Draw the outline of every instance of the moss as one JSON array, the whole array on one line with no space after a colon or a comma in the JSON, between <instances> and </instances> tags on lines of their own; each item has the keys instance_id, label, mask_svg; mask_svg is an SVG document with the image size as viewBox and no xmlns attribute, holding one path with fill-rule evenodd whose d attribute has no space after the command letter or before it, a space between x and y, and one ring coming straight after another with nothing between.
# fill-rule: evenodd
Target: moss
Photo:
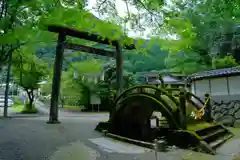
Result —
<instances>
[{"instance_id":1,"label":"moss","mask_svg":"<svg viewBox=\"0 0 240 160\"><path fill-rule=\"evenodd\" d=\"M176 112L176 110L178 107L176 103L166 95L161 95L161 98L170 105L174 112L175 110Z\"/></svg>"},{"instance_id":2,"label":"moss","mask_svg":"<svg viewBox=\"0 0 240 160\"><path fill-rule=\"evenodd\" d=\"M188 133L194 137L196 137L199 141L203 139L197 134L193 131L189 130L179 130L176 132Z\"/></svg>"},{"instance_id":3,"label":"moss","mask_svg":"<svg viewBox=\"0 0 240 160\"><path fill-rule=\"evenodd\" d=\"M170 112L168 107L164 105L160 98L159 100L148 94L133 94L128 96L121 101L121 105L120 105L116 108L116 112L123 107L127 107L133 103L133 101L139 101L140 98L143 101L150 101L155 103L157 108L163 115L163 116L167 118L172 127L177 128L179 128L180 127L178 121L177 122L175 118L172 113L173 112ZM146 107L148 107L147 105Z\"/></svg>"},{"instance_id":4,"label":"moss","mask_svg":"<svg viewBox=\"0 0 240 160\"><path fill-rule=\"evenodd\" d=\"M195 124L188 124L188 130L190 130L194 131L202 129L207 128L216 124L213 124L205 122L199 122Z\"/></svg>"}]
</instances>

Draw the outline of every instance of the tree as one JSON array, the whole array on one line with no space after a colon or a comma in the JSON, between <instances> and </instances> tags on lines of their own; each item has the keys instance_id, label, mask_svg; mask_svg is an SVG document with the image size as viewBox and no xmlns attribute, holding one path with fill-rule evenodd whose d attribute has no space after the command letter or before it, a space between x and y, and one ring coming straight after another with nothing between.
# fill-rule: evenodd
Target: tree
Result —
<instances>
[{"instance_id":1,"label":"tree","mask_svg":"<svg viewBox=\"0 0 240 160\"><path fill-rule=\"evenodd\" d=\"M204 60L202 60L202 57L196 53L188 54L180 53L178 54L170 53L166 59L165 60L165 64L168 70L170 70L170 72L174 72L181 73L185 75L191 74L195 72L201 71L209 69L209 68L204 62Z\"/></svg>"},{"instance_id":2,"label":"tree","mask_svg":"<svg viewBox=\"0 0 240 160\"><path fill-rule=\"evenodd\" d=\"M52 4L50 3L54 1L41 1L35 2L31 0L27 1L3 0L0 4L0 31L1 35L0 40L0 65L5 64L8 59L9 52L12 50L14 51L22 45L29 44L29 49L31 48L32 50L37 48L45 42L49 45L52 39L51 34L44 31L39 30L38 23L39 25L39 17L45 13L51 10L50 4L54 7L54 3Z\"/></svg>"},{"instance_id":3,"label":"tree","mask_svg":"<svg viewBox=\"0 0 240 160\"><path fill-rule=\"evenodd\" d=\"M237 28L239 19L239 9L240 5L238 1L232 1L230 2L225 0L213 1L209 0L205 1L197 1L194 0L190 1L180 1L181 3L178 1L174 2L174 6L179 11L173 10L168 11L168 13L176 12L176 16L172 17L168 17L165 21L164 26L170 31L177 34L180 40L168 41L175 47L171 47L175 52L182 51L186 54L190 54L195 53L202 57L204 63L210 67L211 65L212 57L221 56L225 56L230 52L236 59L237 57L234 53L236 48L239 44L237 45L232 42L239 40L239 32Z\"/></svg>"},{"instance_id":4,"label":"tree","mask_svg":"<svg viewBox=\"0 0 240 160\"><path fill-rule=\"evenodd\" d=\"M63 108L65 104L69 105L76 104L80 104L80 103L86 106L87 108L90 104L90 99L91 93L95 93L99 90L97 90L98 86L93 82L91 77L87 76L90 74L100 74L101 72L102 62L98 60L90 59L90 60L79 62L71 63L73 62L66 62L69 66L67 70L62 72L61 82L60 87L60 100ZM52 78L52 72L48 78L48 85L44 85L42 89L50 94L51 90Z\"/></svg>"},{"instance_id":5,"label":"tree","mask_svg":"<svg viewBox=\"0 0 240 160\"><path fill-rule=\"evenodd\" d=\"M18 85L22 87L27 94L28 96L29 103L25 106L27 110L31 110L33 109L33 105L34 99L35 98L34 91L38 89L39 87L39 82L43 80L48 73L48 69L47 64L46 64L35 56L34 54L23 54L19 53L18 53L16 58L15 56L15 62L13 66L13 73L15 81Z\"/></svg>"},{"instance_id":6,"label":"tree","mask_svg":"<svg viewBox=\"0 0 240 160\"><path fill-rule=\"evenodd\" d=\"M238 64L233 56L227 55L229 56L226 56L222 58L217 58L213 59L213 68L215 69L219 69L227 67L233 67L238 65Z\"/></svg>"},{"instance_id":7,"label":"tree","mask_svg":"<svg viewBox=\"0 0 240 160\"><path fill-rule=\"evenodd\" d=\"M127 39L118 26L102 21L97 18L83 7L85 5L83 1L73 1L74 3L55 0L43 0L37 1L30 0L16 1L12 0L8 1L4 0L1 4L0 2L1 8L0 30L1 34L0 40L1 48L1 55L7 55L3 57L7 57L9 49L12 49L12 45L28 45L29 52L36 52L40 47L44 46L48 46L53 45L57 38L57 35L53 33L47 32L47 26L51 24L72 27L79 30L87 31L91 33L99 33L102 37L112 39L117 39L123 36L123 41ZM78 39L70 38L68 37L68 41L82 44L93 45L94 43ZM3 64L7 58L6 58L2 60Z\"/></svg>"},{"instance_id":8,"label":"tree","mask_svg":"<svg viewBox=\"0 0 240 160\"><path fill-rule=\"evenodd\" d=\"M98 60L92 59L89 60L81 62L76 62L71 65L73 67L68 70L72 73L72 84L76 89L80 95L80 100L83 105L87 108L90 106L90 102L91 94L96 94L98 91L98 86L96 82L95 84L94 78L95 78L100 75L101 75L102 66L102 62ZM74 78L74 74L75 72L75 76Z\"/></svg>"},{"instance_id":9,"label":"tree","mask_svg":"<svg viewBox=\"0 0 240 160\"><path fill-rule=\"evenodd\" d=\"M230 2L227 0L212 1L212 0L201 1L191 0L188 1L184 0L163 1L155 0L142 1L144 0L134 0L124 1L127 8L131 5L135 7L137 11L132 12L128 9L125 16L118 16L116 12L111 12L115 9L110 10L109 8L116 8L113 0L105 0L103 1L99 1L96 10L100 10L103 17L113 17L113 22L121 24L122 22L122 26L132 26L131 30L136 32L140 29L146 30L146 29L150 30L149 38L150 36L152 43L147 44L150 46L155 43L159 43L162 48L172 52L171 56L176 56L173 54L184 52L185 55L198 54L198 58L200 55L200 61L194 61L194 63L200 64L210 68L212 67L212 59L218 58L222 58L229 53L238 61L239 57L239 37L239 29L240 11L239 9L240 5L238 0L234 0ZM201 70L202 66L198 69Z\"/></svg>"}]
</instances>

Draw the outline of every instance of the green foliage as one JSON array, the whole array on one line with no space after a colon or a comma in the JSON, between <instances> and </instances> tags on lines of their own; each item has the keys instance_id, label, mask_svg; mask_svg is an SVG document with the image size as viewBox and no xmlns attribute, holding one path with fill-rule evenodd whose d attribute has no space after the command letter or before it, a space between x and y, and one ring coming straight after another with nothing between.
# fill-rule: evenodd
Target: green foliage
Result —
<instances>
[{"instance_id":1,"label":"green foliage","mask_svg":"<svg viewBox=\"0 0 240 160\"><path fill-rule=\"evenodd\" d=\"M17 96L14 96L13 99L14 105L23 105L23 103L21 99Z\"/></svg>"},{"instance_id":2,"label":"green foliage","mask_svg":"<svg viewBox=\"0 0 240 160\"><path fill-rule=\"evenodd\" d=\"M16 55L14 55L13 60L14 63L13 64L12 69L15 83L22 87L27 94L28 96L29 104L26 108L26 112L29 110L31 110L31 107L34 108L34 105L33 104L35 95L34 94L34 90L38 89L40 86L39 87L39 82L40 82L46 77L48 73L48 69L47 65L33 54L21 54L26 50L21 50L17 52L16 51Z\"/></svg>"},{"instance_id":3,"label":"green foliage","mask_svg":"<svg viewBox=\"0 0 240 160\"><path fill-rule=\"evenodd\" d=\"M194 52L198 54L203 57L209 54L214 54L219 53L222 55L227 55L227 53L230 53L236 58L234 51L236 44L232 43L240 38L234 33L238 33L237 28L237 23L239 20L239 3L236 1L231 1L231 3L225 0L215 1L208 0L206 1L197 2L195 1L185 1L185 3L176 3L177 7L180 9L177 17L173 17L166 21L166 24L169 29L178 34L181 39L180 41L176 41L175 46L177 46L179 50L186 52ZM208 58L204 58L205 63L210 66L211 59L209 56Z\"/></svg>"},{"instance_id":4,"label":"green foliage","mask_svg":"<svg viewBox=\"0 0 240 160\"><path fill-rule=\"evenodd\" d=\"M39 88L39 84L38 84L48 73L48 69L46 64L35 56L34 54L30 55L26 55L26 53L23 57L20 52L16 58L15 64L13 64L13 72L14 78L16 83L22 87L27 90L28 89L34 90ZM23 61L18 61L17 58L21 58L22 60Z\"/></svg>"},{"instance_id":5,"label":"green foliage","mask_svg":"<svg viewBox=\"0 0 240 160\"><path fill-rule=\"evenodd\" d=\"M222 58L214 58L213 61L213 68L217 69L236 66L239 64L237 64L235 58L234 60L233 56L226 56Z\"/></svg>"},{"instance_id":6,"label":"green foliage","mask_svg":"<svg viewBox=\"0 0 240 160\"><path fill-rule=\"evenodd\" d=\"M19 105L16 104L10 107L17 113L21 113L22 109L23 111L24 105L23 104L19 104Z\"/></svg>"},{"instance_id":7,"label":"green foliage","mask_svg":"<svg viewBox=\"0 0 240 160\"><path fill-rule=\"evenodd\" d=\"M201 59L198 61L194 60L191 64L190 61L186 65L180 64L179 69L178 66L179 62L176 64L177 66L170 70L179 70L185 73L190 73L208 68L210 69L212 65L212 55L219 53L226 56L229 52L238 62L240 59L238 55L239 51L239 35L238 37L239 29L239 8L240 6L238 0L234 0L230 2L226 0L215 1L209 0L203 1L189 0L191 1L180 0L163 3L157 0L143 1L131 1L125 2L127 7L129 4L134 5L139 12L138 13L129 11L122 19L114 14L119 20L111 21L123 26L127 26L126 23L130 23L133 31L137 31L140 29L151 29L150 34L152 36L146 48L151 48L152 45L156 43L160 45L162 49L165 49L169 51L173 54L183 52L189 56L193 55L197 55L197 59ZM101 14L110 16L114 13L108 10L109 6L103 3L110 4L112 3L109 1L97 4ZM166 39L162 37L166 35L171 35L175 39ZM141 46L141 41L137 41L137 47ZM138 62L139 66L143 66L144 62ZM191 70L185 72L186 68L194 68ZM200 66L199 68L192 66Z\"/></svg>"},{"instance_id":8,"label":"green foliage","mask_svg":"<svg viewBox=\"0 0 240 160\"><path fill-rule=\"evenodd\" d=\"M174 72L181 73L185 75L200 71L209 69L212 66L207 66L204 62L204 61L201 56L200 57L197 53L187 54L178 54L170 53L166 59L165 58L165 62L166 68L167 68L172 72Z\"/></svg>"},{"instance_id":9,"label":"green foliage","mask_svg":"<svg viewBox=\"0 0 240 160\"><path fill-rule=\"evenodd\" d=\"M19 113L28 114L33 114L38 112L37 109L36 109L34 104L30 104L28 101L26 104L21 103L21 104L18 102L14 104L15 105L10 107L13 108L15 112ZM18 103L20 104L17 104Z\"/></svg>"},{"instance_id":10,"label":"green foliage","mask_svg":"<svg viewBox=\"0 0 240 160\"><path fill-rule=\"evenodd\" d=\"M90 103L90 96L92 93L96 93L98 90L98 85L93 81L92 77L88 77L89 74L98 74L101 72L102 62L95 60L86 60L88 61L78 62L72 63L69 67L67 71L62 72L61 82L60 87L60 100L63 106L64 105L84 105L88 107ZM52 73L51 73L48 79L48 83L41 86L41 91L48 95L51 93L52 77ZM74 73L75 71L75 75L74 77Z\"/></svg>"},{"instance_id":11,"label":"green foliage","mask_svg":"<svg viewBox=\"0 0 240 160\"><path fill-rule=\"evenodd\" d=\"M70 70L75 71L81 75L82 72L82 74L87 73L85 74L92 73L100 73L103 63L104 62L102 62L98 60L93 59L89 60L80 62L72 63L70 67Z\"/></svg>"},{"instance_id":12,"label":"green foliage","mask_svg":"<svg viewBox=\"0 0 240 160\"><path fill-rule=\"evenodd\" d=\"M1 12L0 19L0 28L1 35L0 39L1 55L0 60L2 65L8 59L8 54L11 49L15 50L20 47L24 46L24 54L31 53L35 53L40 47L47 46L51 46L57 40L57 34L48 32L47 25L51 24L65 26L92 33L97 33L103 37L111 40L118 39L121 43L136 44L138 53L150 53L151 48L165 49L173 53L183 52L189 55L197 55L197 59L201 59L201 62L197 61L190 62L183 66L177 62L175 67L171 68L167 67L171 70L180 70L181 72L188 73L211 67L212 60L209 54L219 53L223 55L230 52L236 59L236 53L229 48L238 46L239 37L233 35L227 37L226 33L238 31L237 22L239 22L239 5L238 0L234 0L230 2L226 0L213 1L209 0L199 2L194 0L187 1L183 0L174 1L169 4L159 0L137 1L132 0L125 2L126 6L131 5L135 6L137 10L142 10L138 13L129 13L123 17L118 16L115 6L114 1L109 1L97 2L96 10L101 15L109 19L104 21L97 18L91 13L84 8L86 3L82 1L69 1L43 0L35 1L31 0L25 1L11 1L4 1L0 5L7 8ZM150 56L136 55L129 51L126 52L127 57L131 57L125 63L125 67L128 72L132 72L156 70L160 70L165 68L164 64L165 54L161 54L155 49L154 54ZM126 26L130 26L136 31L150 28L152 37L146 45L145 40L138 38L135 40L126 36L123 31L127 31ZM74 38L67 38L68 41L92 46L97 44L90 42ZM181 40L158 38L167 34L171 34L177 37ZM235 43L228 44L226 44L230 41ZM195 68L190 70L185 68ZM193 67L194 65L199 67Z\"/></svg>"},{"instance_id":13,"label":"green foliage","mask_svg":"<svg viewBox=\"0 0 240 160\"><path fill-rule=\"evenodd\" d=\"M34 104L30 104L28 101L24 106L24 107L21 111L21 113L28 114L32 114L37 113L37 109L36 109Z\"/></svg>"}]
</instances>

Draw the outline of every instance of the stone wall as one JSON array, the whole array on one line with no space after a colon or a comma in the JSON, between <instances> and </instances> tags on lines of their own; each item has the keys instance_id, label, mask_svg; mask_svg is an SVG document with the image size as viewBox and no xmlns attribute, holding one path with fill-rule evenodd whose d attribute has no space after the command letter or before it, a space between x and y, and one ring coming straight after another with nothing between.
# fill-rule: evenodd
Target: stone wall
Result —
<instances>
[{"instance_id":1,"label":"stone wall","mask_svg":"<svg viewBox=\"0 0 240 160\"><path fill-rule=\"evenodd\" d=\"M237 127L240 127L240 100L235 100L231 101L226 101L216 102L212 102L212 115L216 122L220 122L224 124L225 125Z\"/></svg>"}]
</instances>

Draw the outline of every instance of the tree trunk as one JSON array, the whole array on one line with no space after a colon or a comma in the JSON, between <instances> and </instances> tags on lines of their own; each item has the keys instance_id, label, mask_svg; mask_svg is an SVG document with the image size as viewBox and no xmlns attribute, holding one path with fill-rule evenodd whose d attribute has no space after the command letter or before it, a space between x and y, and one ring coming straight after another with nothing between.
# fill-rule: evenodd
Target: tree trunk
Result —
<instances>
[{"instance_id":1,"label":"tree trunk","mask_svg":"<svg viewBox=\"0 0 240 160\"><path fill-rule=\"evenodd\" d=\"M59 98L61 103L61 107L64 108L64 98L60 93Z\"/></svg>"},{"instance_id":2,"label":"tree trunk","mask_svg":"<svg viewBox=\"0 0 240 160\"><path fill-rule=\"evenodd\" d=\"M88 98L87 99L87 105L90 106L91 106L91 93L89 89L87 92L88 97L87 95Z\"/></svg>"},{"instance_id":3,"label":"tree trunk","mask_svg":"<svg viewBox=\"0 0 240 160\"><path fill-rule=\"evenodd\" d=\"M29 90L28 88L26 91L28 96L29 102L26 106L28 110L32 110L33 109L34 95L33 90L31 89Z\"/></svg>"}]
</instances>

